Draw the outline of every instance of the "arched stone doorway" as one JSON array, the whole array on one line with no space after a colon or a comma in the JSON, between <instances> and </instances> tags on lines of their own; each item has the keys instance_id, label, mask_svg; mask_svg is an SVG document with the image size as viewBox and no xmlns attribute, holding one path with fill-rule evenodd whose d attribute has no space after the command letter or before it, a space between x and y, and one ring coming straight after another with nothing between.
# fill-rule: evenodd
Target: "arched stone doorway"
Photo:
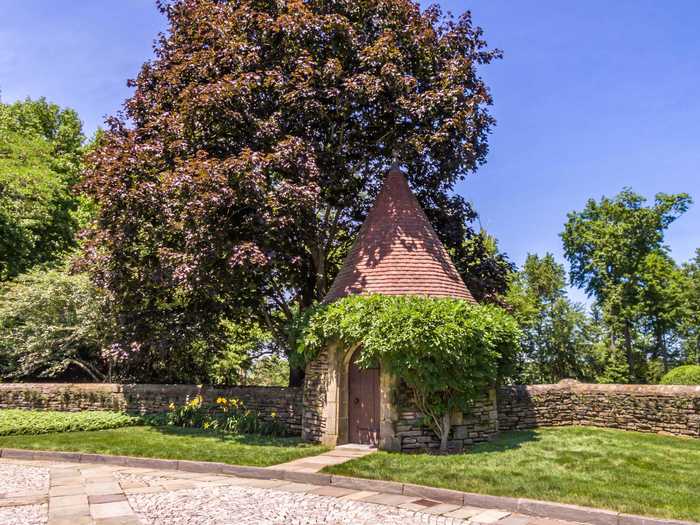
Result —
<instances>
[{"instance_id":1,"label":"arched stone doorway","mask_svg":"<svg viewBox=\"0 0 700 525\"><path fill-rule=\"evenodd\" d=\"M361 349L357 348L353 353L348 368L348 442L378 446L380 433L380 371L378 365L360 369L356 362L360 356Z\"/></svg>"}]
</instances>

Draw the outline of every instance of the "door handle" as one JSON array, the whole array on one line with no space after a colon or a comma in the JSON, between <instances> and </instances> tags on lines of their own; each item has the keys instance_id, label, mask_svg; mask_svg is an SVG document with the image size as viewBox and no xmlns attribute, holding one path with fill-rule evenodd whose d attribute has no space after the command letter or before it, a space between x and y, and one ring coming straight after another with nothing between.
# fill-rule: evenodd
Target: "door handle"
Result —
<instances>
[{"instance_id":1,"label":"door handle","mask_svg":"<svg viewBox=\"0 0 700 525\"><path fill-rule=\"evenodd\" d=\"M360 403L360 399L356 397L353 402L354 402L355 406L356 405Z\"/></svg>"}]
</instances>

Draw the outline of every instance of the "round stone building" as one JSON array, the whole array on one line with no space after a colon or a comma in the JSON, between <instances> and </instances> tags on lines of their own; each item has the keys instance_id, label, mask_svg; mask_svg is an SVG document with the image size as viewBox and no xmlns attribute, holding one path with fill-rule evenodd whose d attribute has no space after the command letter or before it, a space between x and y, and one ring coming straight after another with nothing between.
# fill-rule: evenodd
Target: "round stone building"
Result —
<instances>
[{"instance_id":1,"label":"round stone building","mask_svg":"<svg viewBox=\"0 0 700 525\"><path fill-rule=\"evenodd\" d=\"M431 297L450 297L475 302L423 210L410 189L403 173L395 166L387 174L382 188L324 302L330 302L352 294L409 295ZM400 382L378 367L363 370L354 364L361 348L330 344L307 366L304 389L303 438L332 446L349 443L368 444L387 450L415 450L438 447L439 443L430 430L420 425L420 415L405 401ZM488 439L498 432L495 396L493 391L469 411L469 415L454 414L452 448L461 448L466 444Z\"/></svg>"}]
</instances>

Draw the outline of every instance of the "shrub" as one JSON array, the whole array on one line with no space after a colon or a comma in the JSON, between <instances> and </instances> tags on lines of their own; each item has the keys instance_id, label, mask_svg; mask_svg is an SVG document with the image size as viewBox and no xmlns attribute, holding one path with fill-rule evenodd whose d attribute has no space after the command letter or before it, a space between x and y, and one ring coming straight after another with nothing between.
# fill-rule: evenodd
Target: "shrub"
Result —
<instances>
[{"instance_id":1,"label":"shrub","mask_svg":"<svg viewBox=\"0 0 700 525\"><path fill-rule=\"evenodd\" d=\"M23 410L15 409L2 409L0 413L0 435L41 434L59 432L70 432L112 429L140 424L142 419L117 412L98 411L68 412Z\"/></svg>"},{"instance_id":2,"label":"shrub","mask_svg":"<svg viewBox=\"0 0 700 525\"><path fill-rule=\"evenodd\" d=\"M362 351L358 364L363 367L377 361L390 372L404 381L410 391L412 399L425 418L426 424L432 428L441 439L441 449L446 451L450 428L450 416L453 410L467 410L471 404L496 383L499 375L512 361L518 347L520 332L515 321L501 309L492 305L474 305L458 299L436 299L416 297L370 295L346 297L331 304L321 305L298 321L298 348L309 358L313 358L325 345L334 340L339 341L348 348L361 344Z\"/></svg>"},{"instance_id":3,"label":"shrub","mask_svg":"<svg viewBox=\"0 0 700 525\"><path fill-rule=\"evenodd\" d=\"M685 366L680 366L671 370L662 377L661 384L672 385L700 385L700 365L683 365Z\"/></svg>"},{"instance_id":4,"label":"shrub","mask_svg":"<svg viewBox=\"0 0 700 525\"><path fill-rule=\"evenodd\" d=\"M62 375L71 367L94 380L103 380L105 376L101 368L100 350L106 330L104 317L100 311L101 298L85 274L72 274L60 269L42 270L36 269L0 286L0 377L11 379L31 377L54 377Z\"/></svg>"},{"instance_id":5,"label":"shrub","mask_svg":"<svg viewBox=\"0 0 700 525\"><path fill-rule=\"evenodd\" d=\"M207 430L239 434L255 434L275 436L285 436L289 434L285 425L278 419L277 414L273 412L271 419L266 419L260 414L246 408L242 401L234 398L219 397L215 403L204 403L202 396L197 396L179 407L172 403L167 413L157 414L145 417L147 422L154 425L169 425L187 428L199 428Z\"/></svg>"}]
</instances>

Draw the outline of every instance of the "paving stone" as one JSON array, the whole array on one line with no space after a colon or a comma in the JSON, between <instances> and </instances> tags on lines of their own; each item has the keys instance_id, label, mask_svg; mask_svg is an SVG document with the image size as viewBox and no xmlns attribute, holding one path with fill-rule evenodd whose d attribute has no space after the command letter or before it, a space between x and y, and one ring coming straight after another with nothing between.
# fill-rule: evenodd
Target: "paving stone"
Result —
<instances>
[{"instance_id":1,"label":"paving stone","mask_svg":"<svg viewBox=\"0 0 700 525\"><path fill-rule=\"evenodd\" d=\"M126 501L127 499L125 495L121 493L117 494L101 495L88 496L88 501L90 505L96 504L107 503L122 501Z\"/></svg>"},{"instance_id":2,"label":"paving stone","mask_svg":"<svg viewBox=\"0 0 700 525\"><path fill-rule=\"evenodd\" d=\"M85 516L90 516L90 509L87 503L84 505L79 505L60 507L52 507L49 503L49 518L65 518Z\"/></svg>"},{"instance_id":3,"label":"paving stone","mask_svg":"<svg viewBox=\"0 0 700 525\"><path fill-rule=\"evenodd\" d=\"M111 482L109 483L97 483L93 484L85 485L85 490L86 494L90 495L94 495L113 494L118 493L122 490L120 486L117 482Z\"/></svg>"},{"instance_id":4,"label":"paving stone","mask_svg":"<svg viewBox=\"0 0 700 525\"><path fill-rule=\"evenodd\" d=\"M344 496L340 497L340 499L345 500L360 500L367 497L379 494L378 492L368 491L354 491Z\"/></svg>"},{"instance_id":5,"label":"paving stone","mask_svg":"<svg viewBox=\"0 0 700 525\"><path fill-rule=\"evenodd\" d=\"M310 491L310 493L323 496L336 497L338 498L356 492L358 492L351 489L347 489L339 487L329 486L323 486Z\"/></svg>"},{"instance_id":6,"label":"paving stone","mask_svg":"<svg viewBox=\"0 0 700 525\"><path fill-rule=\"evenodd\" d=\"M59 508L67 507L84 506L88 504L88 499L87 495L83 494L79 494L75 495L71 495L59 496L51 497L50 502L50 509L53 510Z\"/></svg>"},{"instance_id":7,"label":"paving stone","mask_svg":"<svg viewBox=\"0 0 700 525\"><path fill-rule=\"evenodd\" d=\"M472 507L464 507L464 506L449 512L443 513L444 516L465 520L467 520L476 516L484 514L486 510ZM490 523L488 522L481 522L484 523ZM476 521L474 518L472 521Z\"/></svg>"},{"instance_id":8,"label":"paving stone","mask_svg":"<svg viewBox=\"0 0 700 525\"><path fill-rule=\"evenodd\" d=\"M487 510L472 516L470 521L474 523L487 524L494 523L510 515L510 513L496 510Z\"/></svg>"},{"instance_id":9,"label":"paving stone","mask_svg":"<svg viewBox=\"0 0 700 525\"><path fill-rule=\"evenodd\" d=\"M90 513L94 519L101 519L125 516L133 516L134 514L132 509L127 501L122 501L118 502L107 503L90 505Z\"/></svg>"},{"instance_id":10,"label":"paving stone","mask_svg":"<svg viewBox=\"0 0 700 525\"><path fill-rule=\"evenodd\" d=\"M427 507L420 511L421 512L427 514L441 515L447 513L451 512L460 508L460 505L452 504L443 504L445 503L435 506Z\"/></svg>"},{"instance_id":11,"label":"paving stone","mask_svg":"<svg viewBox=\"0 0 700 525\"><path fill-rule=\"evenodd\" d=\"M275 488L284 492L301 493L306 493L319 487L316 485L300 483L288 483Z\"/></svg>"},{"instance_id":12,"label":"paving stone","mask_svg":"<svg viewBox=\"0 0 700 525\"><path fill-rule=\"evenodd\" d=\"M52 518L50 516L47 525L92 525L94 522L91 516L71 516L60 518Z\"/></svg>"},{"instance_id":13,"label":"paving stone","mask_svg":"<svg viewBox=\"0 0 700 525\"><path fill-rule=\"evenodd\" d=\"M527 525L531 521L531 517L523 515L518 515L514 514L510 516L503 519L499 520L499 525Z\"/></svg>"},{"instance_id":14,"label":"paving stone","mask_svg":"<svg viewBox=\"0 0 700 525\"><path fill-rule=\"evenodd\" d=\"M49 491L49 496L53 497L56 496L65 496L81 494L85 494L85 488L81 483L76 485L67 485L61 486L51 487Z\"/></svg>"},{"instance_id":15,"label":"paving stone","mask_svg":"<svg viewBox=\"0 0 700 525\"><path fill-rule=\"evenodd\" d=\"M396 494L379 494L362 498L361 501L381 504L384 505L393 505L397 506L406 503L415 501L417 498L409 496L405 496Z\"/></svg>"}]
</instances>

